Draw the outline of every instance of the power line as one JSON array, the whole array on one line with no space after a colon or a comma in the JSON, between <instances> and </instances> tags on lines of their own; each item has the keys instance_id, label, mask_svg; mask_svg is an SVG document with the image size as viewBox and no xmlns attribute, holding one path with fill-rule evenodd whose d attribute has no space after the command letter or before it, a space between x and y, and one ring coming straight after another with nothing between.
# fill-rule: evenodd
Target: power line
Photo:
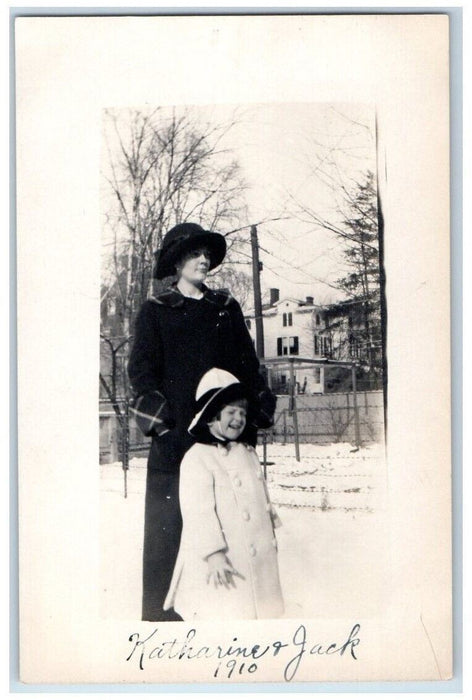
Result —
<instances>
[{"instance_id":1,"label":"power line","mask_svg":"<svg viewBox=\"0 0 472 700\"><path fill-rule=\"evenodd\" d=\"M267 219L257 222L253 224L249 224L241 227L237 229L234 229L222 235L226 237L234 233L242 231L246 229L251 229L252 226L256 226L267 223L276 221L287 220L292 217L274 217L276 218ZM247 242L245 241L239 241L242 242Z\"/></svg>"},{"instance_id":2,"label":"power line","mask_svg":"<svg viewBox=\"0 0 472 700\"><path fill-rule=\"evenodd\" d=\"M325 285L339 292L339 287L315 276L304 269L291 263L290 263L258 244L259 249L270 256L296 271L300 272L314 281ZM282 276L264 263L269 270L278 276L293 284L299 283ZM225 235L248 228L247 226L235 230ZM239 243L250 244L250 241L242 240ZM243 251L239 251L239 254L246 255ZM281 219L272 219L276 221ZM269 220L261 222L265 223Z\"/></svg>"},{"instance_id":3,"label":"power line","mask_svg":"<svg viewBox=\"0 0 472 700\"><path fill-rule=\"evenodd\" d=\"M259 245L260 250L261 250L277 260L285 263L289 267L296 271L301 272L314 281L326 285L333 289L339 290L339 287L319 278L308 272L302 268L291 263L287 263L287 261Z\"/></svg>"}]
</instances>

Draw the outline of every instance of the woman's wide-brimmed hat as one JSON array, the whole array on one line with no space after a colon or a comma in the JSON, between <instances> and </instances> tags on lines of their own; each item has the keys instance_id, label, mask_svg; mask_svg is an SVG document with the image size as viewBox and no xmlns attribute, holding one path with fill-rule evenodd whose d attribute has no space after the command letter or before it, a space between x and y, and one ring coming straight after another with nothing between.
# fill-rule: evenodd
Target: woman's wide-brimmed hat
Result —
<instances>
[{"instance_id":1,"label":"woman's wide-brimmed hat","mask_svg":"<svg viewBox=\"0 0 472 700\"><path fill-rule=\"evenodd\" d=\"M248 398L248 394L243 386L234 375L227 371L219 368L213 368L205 373L199 382L196 393L196 404L197 412L188 429L189 433L197 438L203 433L207 432L207 424L223 406L239 399Z\"/></svg>"},{"instance_id":2,"label":"woman's wide-brimmed hat","mask_svg":"<svg viewBox=\"0 0 472 700\"><path fill-rule=\"evenodd\" d=\"M161 248L156 251L156 264L154 268L153 276L158 279L162 279L175 273L175 265L184 254L196 248L203 247L208 248L210 255L210 270L219 265L224 259L226 252L226 241L223 235L203 229L198 223L183 223L177 225L168 231L163 240Z\"/></svg>"}]
</instances>

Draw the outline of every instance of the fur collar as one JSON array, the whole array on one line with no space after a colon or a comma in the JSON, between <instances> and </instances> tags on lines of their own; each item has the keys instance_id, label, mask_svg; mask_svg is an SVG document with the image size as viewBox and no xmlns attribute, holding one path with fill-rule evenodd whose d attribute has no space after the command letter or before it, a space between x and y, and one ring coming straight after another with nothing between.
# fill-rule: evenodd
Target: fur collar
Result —
<instances>
[{"instance_id":1,"label":"fur collar","mask_svg":"<svg viewBox=\"0 0 472 700\"><path fill-rule=\"evenodd\" d=\"M183 305L185 298L176 286L172 285L166 290L158 295L149 297L149 300L163 306L174 307L179 307ZM233 298L229 291L225 289L217 290L212 290L204 285L203 288L203 299L210 303L222 308L229 305Z\"/></svg>"}]
</instances>

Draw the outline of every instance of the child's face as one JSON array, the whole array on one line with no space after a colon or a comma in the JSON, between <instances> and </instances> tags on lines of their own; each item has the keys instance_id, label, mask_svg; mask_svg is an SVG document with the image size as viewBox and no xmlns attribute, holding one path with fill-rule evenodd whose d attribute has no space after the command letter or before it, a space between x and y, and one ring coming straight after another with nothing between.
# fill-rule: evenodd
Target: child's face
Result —
<instances>
[{"instance_id":1,"label":"child's face","mask_svg":"<svg viewBox=\"0 0 472 700\"><path fill-rule=\"evenodd\" d=\"M215 419L209 422L209 430L215 437L230 440L236 440L242 433L245 427L246 423L247 405L245 401L235 401L223 407Z\"/></svg>"}]
</instances>

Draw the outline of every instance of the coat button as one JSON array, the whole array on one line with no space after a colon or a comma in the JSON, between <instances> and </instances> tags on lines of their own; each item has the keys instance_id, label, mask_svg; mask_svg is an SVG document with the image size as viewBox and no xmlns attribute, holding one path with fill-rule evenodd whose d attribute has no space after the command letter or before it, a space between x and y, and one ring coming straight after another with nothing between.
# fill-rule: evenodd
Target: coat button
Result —
<instances>
[{"instance_id":1,"label":"coat button","mask_svg":"<svg viewBox=\"0 0 472 700\"><path fill-rule=\"evenodd\" d=\"M256 554L256 549L252 544L249 549L249 551L250 555L254 557Z\"/></svg>"},{"instance_id":2,"label":"coat button","mask_svg":"<svg viewBox=\"0 0 472 700\"><path fill-rule=\"evenodd\" d=\"M248 511L243 511L242 514L242 516L245 521L249 521L250 519L250 515Z\"/></svg>"},{"instance_id":3,"label":"coat button","mask_svg":"<svg viewBox=\"0 0 472 700\"><path fill-rule=\"evenodd\" d=\"M234 484L239 487L240 485L241 487L241 481L239 477L235 477L234 480Z\"/></svg>"}]
</instances>

